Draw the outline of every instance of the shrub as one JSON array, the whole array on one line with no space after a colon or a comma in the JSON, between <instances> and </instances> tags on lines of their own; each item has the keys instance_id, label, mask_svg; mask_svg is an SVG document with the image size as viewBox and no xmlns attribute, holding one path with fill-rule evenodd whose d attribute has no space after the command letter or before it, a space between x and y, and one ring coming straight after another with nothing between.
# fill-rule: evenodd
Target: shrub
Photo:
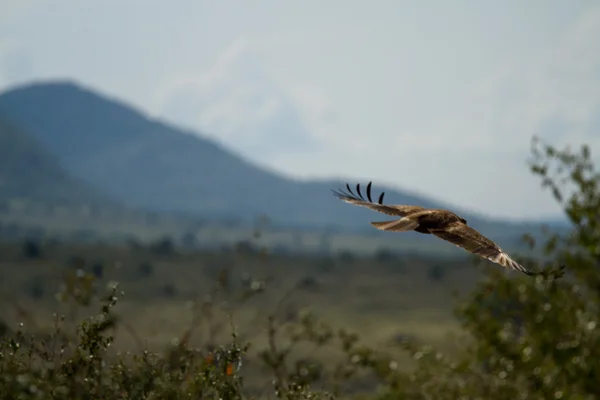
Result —
<instances>
[{"instance_id":1,"label":"shrub","mask_svg":"<svg viewBox=\"0 0 600 400\"><path fill-rule=\"evenodd\" d=\"M115 286L103 300L100 314L84 320L78 325L77 334L73 342L64 340L62 329L62 320L57 318L54 331L47 340L37 340L33 337L28 337L20 330L13 335L5 337L0 345L0 392L3 398L44 398L77 399L98 398L109 399L154 398L197 398L202 397L232 399L240 398L241 379L238 373L246 347L240 345L234 340L228 345L217 348L210 353L178 345L166 356L144 351L133 356L123 355L111 356L110 351L113 340L112 331L117 320L111 311L119 298Z\"/></svg>"},{"instance_id":2,"label":"shrub","mask_svg":"<svg viewBox=\"0 0 600 400\"><path fill-rule=\"evenodd\" d=\"M390 249L386 247L382 247L375 252L374 256L375 260L379 263L386 263L395 261L398 259L397 255L393 253Z\"/></svg>"},{"instance_id":3,"label":"shrub","mask_svg":"<svg viewBox=\"0 0 600 400\"><path fill-rule=\"evenodd\" d=\"M104 275L104 265L100 262L95 262L91 267L91 271L93 275L97 278L102 278Z\"/></svg>"},{"instance_id":4,"label":"shrub","mask_svg":"<svg viewBox=\"0 0 600 400\"><path fill-rule=\"evenodd\" d=\"M138 266L138 275L143 278L146 278L152 276L154 272L154 266L149 262L141 262Z\"/></svg>"},{"instance_id":5,"label":"shrub","mask_svg":"<svg viewBox=\"0 0 600 400\"><path fill-rule=\"evenodd\" d=\"M446 274L446 268L443 266L436 264L429 266L427 273L428 278L433 282L439 282L443 280Z\"/></svg>"},{"instance_id":6,"label":"shrub","mask_svg":"<svg viewBox=\"0 0 600 400\"><path fill-rule=\"evenodd\" d=\"M150 247L153 253L158 255L169 256L175 254L175 247L171 238L166 237L161 239L154 242Z\"/></svg>"},{"instance_id":7,"label":"shrub","mask_svg":"<svg viewBox=\"0 0 600 400\"><path fill-rule=\"evenodd\" d=\"M168 298L174 298L177 294L178 293L177 289L174 284L170 283L164 283L162 287L162 291L165 297Z\"/></svg>"},{"instance_id":8,"label":"shrub","mask_svg":"<svg viewBox=\"0 0 600 400\"><path fill-rule=\"evenodd\" d=\"M244 390L243 371L249 344L241 342L233 331L230 341L220 345L193 347L188 344L192 327L164 352L158 353L143 349L135 354L115 352L112 348L116 326L122 323L113 311L123 294L117 291L117 285L111 284L107 294L99 299L100 312L79 322L74 333L70 331L63 317L55 316L54 330L48 335L40 333L26 333L23 323L15 332L0 323L0 398L19 399L55 398L60 399L121 399L144 398L162 399L203 398L239 399L248 397ZM288 375L277 374L273 388L276 397L290 399L309 399L331 398L327 393L310 391L309 383L319 377L317 366L308 359L297 362L297 368ZM64 288L59 297L62 302L88 307L96 297L93 288L94 275L81 273L66 275ZM270 349L262 354L267 359L278 360ZM270 341L275 347L275 340Z\"/></svg>"},{"instance_id":9,"label":"shrub","mask_svg":"<svg viewBox=\"0 0 600 400\"><path fill-rule=\"evenodd\" d=\"M23 245L22 250L23 254L26 258L33 259L37 259L41 257L42 256L42 252L41 245L37 242L33 240L29 239L23 243Z\"/></svg>"},{"instance_id":10,"label":"shrub","mask_svg":"<svg viewBox=\"0 0 600 400\"><path fill-rule=\"evenodd\" d=\"M45 292L45 282L40 276L36 276L32 278L28 284L27 290L31 298L35 300L40 300L44 296Z\"/></svg>"},{"instance_id":11,"label":"shrub","mask_svg":"<svg viewBox=\"0 0 600 400\"><path fill-rule=\"evenodd\" d=\"M355 254L348 250L341 250L338 254L339 259L342 263L347 264L351 264L355 261L356 257Z\"/></svg>"},{"instance_id":12,"label":"shrub","mask_svg":"<svg viewBox=\"0 0 600 400\"><path fill-rule=\"evenodd\" d=\"M537 399L542 398L591 399L600 397L600 307L600 245L600 174L594 170L588 146L583 146L578 154L556 148L535 141L531 166L533 172L541 177L543 186L549 188L563 207L572 225L572 231L565 235L551 234L541 246L551 262L527 263L531 267L536 266L548 273L534 278L507 273L497 268L486 268L486 277L477 287L457 308L457 315L469 339L462 354L454 359L449 359L430 348L413 348L412 355L419 360L416 370L410 374L391 377L389 386L382 398L449 399L467 398L498 399ZM559 280L553 270L559 264L566 264L568 274Z\"/></svg>"}]
</instances>

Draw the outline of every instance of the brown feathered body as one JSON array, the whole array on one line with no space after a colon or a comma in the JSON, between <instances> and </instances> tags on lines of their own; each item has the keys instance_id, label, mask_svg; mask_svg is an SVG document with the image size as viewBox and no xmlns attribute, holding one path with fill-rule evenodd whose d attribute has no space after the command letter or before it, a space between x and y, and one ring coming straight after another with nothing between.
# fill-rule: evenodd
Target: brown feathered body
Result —
<instances>
[{"instance_id":1,"label":"brown feathered body","mask_svg":"<svg viewBox=\"0 0 600 400\"><path fill-rule=\"evenodd\" d=\"M528 270L515 261L495 243L467 225L467 221L463 218L448 210L442 209L432 209L411 205L383 205L384 192L380 196L378 202L373 202L371 198L371 183L368 183L366 193L368 199L363 198L359 184L356 188L358 196L354 194L347 184L348 194L343 191L334 191L335 196L348 203L368 208L375 211L392 216L401 217L390 221L370 222L374 227L380 230L395 232L414 231L424 234L432 234L457 246L505 267L530 275L538 274Z\"/></svg>"}]
</instances>

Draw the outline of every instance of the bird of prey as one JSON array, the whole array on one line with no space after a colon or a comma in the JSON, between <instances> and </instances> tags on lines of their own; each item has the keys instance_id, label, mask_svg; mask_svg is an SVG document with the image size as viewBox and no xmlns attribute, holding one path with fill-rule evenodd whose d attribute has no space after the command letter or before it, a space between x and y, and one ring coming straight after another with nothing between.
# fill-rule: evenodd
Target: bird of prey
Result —
<instances>
[{"instance_id":1,"label":"bird of prey","mask_svg":"<svg viewBox=\"0 0 600 400\"><path fill-rule=\"evenodd\" d=\"M450 211L442 209L430 209L419 206L409 205L383 205L383 199L385 192L381 193L377 202L373 202L371 198L371 181L366 188L367 200L361 193L360 184L356 185L357 197L346 183L349 194L340 189L334 192L335 196L345 202L370 209L388 215L400 217L391 221L371 222L374 227L380 230L395 232L415 231L424 234L432 234L472 253L487 259L504 267L518 271L531 276L538 275L539 273L528 270L515 261L496 244L482 235L476 230L467 225L467 221Z\"/></svg>"}]
</instances>

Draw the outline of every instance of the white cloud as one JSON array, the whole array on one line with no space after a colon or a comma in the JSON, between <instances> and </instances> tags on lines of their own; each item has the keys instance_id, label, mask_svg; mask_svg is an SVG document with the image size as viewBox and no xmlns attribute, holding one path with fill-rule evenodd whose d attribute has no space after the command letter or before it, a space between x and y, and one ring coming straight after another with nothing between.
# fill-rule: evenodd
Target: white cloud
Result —
<instances>
[{"instance_id":1,"label":"white cloud","mask_svg":"<svg viewBox=\"0 0 600 400\"><path fill-rule=\"evenodd\" d=\"M583 15L552 49L532 63L513 69L511 74L495 82L495 90L483 97L476 97L475 101L488 106L487 114L489 120L496 119L492 127L498 132L493 132L497 144L506 139L516 141L527 135L538 134L543 137L547 130L552 140L565 141L592 141L591 145L600 145L600 136L593 138L588 137L585 131L589 129L589 121L593 119L600 107L600 44L595 38L600 37L600 5ZM508 96L502 96L507 87L513 92ZM557 124L565 127L564 131L560 135Z\"/></svg>"},{"instance_id":2,"label":"white cloud","mask_svg":"<svg viewBox=\"0 0 600 400\"><path fill-rule=\"evenodd\" d=\"M304 153L315 149L316 141L297 109L288 96L266 72L259 53L251 40L243 37L235 41L218 56L211 68L205 71L190 72L171 81L160 91L157 109L159 113L174 121L199 129L223 142L243 154L260 160L262 164L272 165L275 157L282 153Z\"/></svg>"},{"instance_id":3,"label":"white cloud","mask_svg":"<svg viewBox=\"0 0 600 400\"><path fill-rule=\"evenodd\" d=\"M23 45L14 40L0 38L0 89L10 85L21 83L28 80L32 76L33 67L31 59Z\"/></svg>"},{"instance_id":4,"label":"white cloud","mask_svg":"<svg viewBox=\"0 0 600 400\"><path fill-rule=\"evenodd\" d=\"M452 85L450 75L432 77L401 74L374 75L362 73L373 70L373 62L390 65L384 69L392 71L396 63L401 72L407 57L417 63L421 50L405 46L402 60L391 54L375 60L365 47L360 58L341 58L328 67L326 53L334 51L340 40L353 40L339 32L318 38L321 32L304 35L300 41L293 33L273 39L261 36L242 36L219 55L211 69L191 76L170 88L180 96L169 95L172 117L218 135L230 145L255 159L265 161L264 150L276 135L273 125L288 135L267 157L269 165L298 177L339 176L375 177L381 182L394 182L401 188L412 188L435 197L440 187L448 193L446 200L479 210L492 209L488 204L500 204L493 213L497 216L542 214L557 212L558 208L548 196L540 194L539 183L526 168L531 135L553 135L559 142L585 140L582 129L587 128L600 104L598 94L600 77L595 37L599 26L594 10L578 21L555 42L526 53L524 49L516 58L508 52L482 74L479 70L470 81L458 60L452 68L463 77ZM310 138L315 145L303 152L295 152L294 134ZM313 75L300 73L304 59L311 60L303 66L309 69L320 67ZM425 59L434 65L446 57L442 51L439 58L429 54ZM287 112L294 115L277 125L272 122ZM404 171L414 171L418 166L420 173L398 176ZM433 74L444 70L429 67ZM473 182L491 182L495 184L478 185ZM440 94L449 100L440 102Z\"/></svg>"},{"instance_id":5,"label":"white cloud","mask_svg":"<svg viewBox=\"0 0 600 400\"><path fill-rule=\"evenodd\" d=\"M540 193L540 180L527 172L526 162L530 154L530 137L537 135L560 147L568 143L577 145L588 142L600 161L600 122L597 116L600 109L600 44L595 38L600 36L600 7L596 7L574 23L555 45L527 60L508 60L471 89L461 109L449 117L423 125L413 135L400 135L395 143L399 148L408 136L410 151L416 153L413 161L424 160L438 168L423 172L421 179L429 180L448 192L448 200L476 209L485 209L485 204L498 204L494 215L530 217L555 213L560 210L547 193ZM459 174L445 181L435 177L454 173ZM428 140L418 143L418 138L426 136Z\"/></svg>"},{"instance_id":6,"label":"white cloud","mask_svg":"<svg viewBox=\"0 0 600 400\"><path fill-rule=\"evenodd\" d=\"M1 10L0 17L0 22L4 21L8 21L12 19L18 18L29 11L33 5L34 0L23 0L15 1L3 0L0 5Z\"/></svg>"}]
</instances>

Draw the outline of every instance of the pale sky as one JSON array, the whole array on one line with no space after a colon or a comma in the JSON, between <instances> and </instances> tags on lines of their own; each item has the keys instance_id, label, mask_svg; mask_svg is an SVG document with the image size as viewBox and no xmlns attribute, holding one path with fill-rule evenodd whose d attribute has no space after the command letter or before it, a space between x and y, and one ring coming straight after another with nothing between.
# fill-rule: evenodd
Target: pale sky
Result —
<instances>
[{"instance_id":1,"label":"pale sky","mask_svg":"<svg viewBox=\"0 0 600 400\"><path fill-rule=\"evenodd\" d=\"M406 189L439 198L438 187L446 191L443 200L495 217L532 218L557 214L559 208L527 168L531 138L535 133L555 145L588 143L600 162L600 29L600 1L532 0L528 1L338 0L212 0L167 1L139 0L0 0L0 90L33 80L70 79L109 96L123 100L147 114L212 137L252 161L296 178L348 177Z\"/></svg>"}]
</instances>

